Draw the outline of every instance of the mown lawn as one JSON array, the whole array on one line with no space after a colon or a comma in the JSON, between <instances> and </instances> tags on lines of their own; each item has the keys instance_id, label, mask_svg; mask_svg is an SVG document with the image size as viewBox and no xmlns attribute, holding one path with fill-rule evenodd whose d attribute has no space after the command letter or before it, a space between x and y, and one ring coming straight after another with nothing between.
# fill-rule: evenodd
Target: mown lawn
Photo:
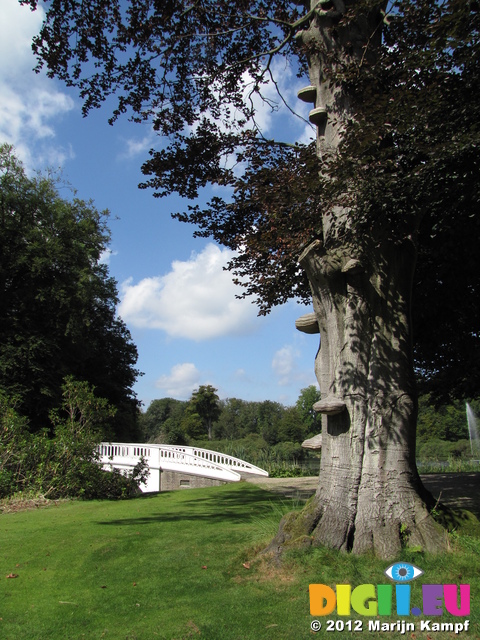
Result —
<instances>
[{"instance_id":1,"label":"mown lawn","mask_svg":"<svg viewBox=\"0 0 480 640\"><path fill-rule=\"evenodd\" d=\"M390 563L317 549L293 554L280 569L254 559L255 553L272 537L282 513L292 509L291 502L246 483L208 489L178 491L115 502L70 502L47 508L0 515L0 638L7 640L146 640L163 639L244 640L320 638L414 638L397 632L368 632L368 618L352 615L363 622L363 632L327 632L325 622L317 635L310 630L309 583L375 584L388 582L383 572ZM454 552L437 558L406 551L401 558L424 569L423 583L471 583L472 596L469 631L459 634L414 632L417 639L441 640L452 637L479 638L480 541L473 537L456 536ZM422 586L412 583L412 604ZM459 621L445 614L436 621ZM419 627L419 620L411 616L407 618ZM380 621L399 619L395 616Z\"/></svg>"}]
</instances>

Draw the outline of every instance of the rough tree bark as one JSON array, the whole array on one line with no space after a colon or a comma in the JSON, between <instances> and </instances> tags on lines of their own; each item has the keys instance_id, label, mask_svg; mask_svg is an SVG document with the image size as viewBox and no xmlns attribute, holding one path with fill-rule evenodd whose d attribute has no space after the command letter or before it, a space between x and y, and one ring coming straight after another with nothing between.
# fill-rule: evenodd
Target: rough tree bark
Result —
<instances>
[{"instance_id":1,"label":"rough tree bark","mask_svg":"<svg viewBox=\"0 0 480 640\"><path fill-rule=\"evenodd\" d=\"M348 209L340 207L323 218L323 237L306 248L299 260L310 281L314 308L313 324L317 324L322 341L314 365L322 396L314 408L322 413L322 453L319 483L315 497L302 512L285 517L269 550L277 553L290 544L318 544L359 553L373 550L382 557L395 557L405 539L431 552L445 548L445 535L429 514L432 498L422 485L415 465L415 435L417 408L412 357L410 307L416 255L415 231L401 242L388 242L379 235L342 242L350 223ZM324 78L324 64L332 64L332 52L338 57L354 56L359 60L374 56L380 33L378 11L344 28L339 22L346 8L340 0L334 0L335 7L323 3L309 29L297 35L309 50L310 88L302 95L315 103L311 118L317 125L317 149L320 159L338 150L345 120L353 117L348 97L339 85L332 85Z\"/></svg>"}]
</instances>

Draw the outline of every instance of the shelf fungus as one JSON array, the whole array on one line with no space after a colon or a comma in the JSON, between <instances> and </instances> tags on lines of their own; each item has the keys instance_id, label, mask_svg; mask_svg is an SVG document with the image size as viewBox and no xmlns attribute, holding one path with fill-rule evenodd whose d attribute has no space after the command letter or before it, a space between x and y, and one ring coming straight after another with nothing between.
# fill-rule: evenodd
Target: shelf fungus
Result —
<instances>
[{"instance_id":1,"label":"shelf fungus","mask_svg":"<svg viewBox=\"0 0 480 640\"><path fill-rule=\"evenodd\" d=\"M311 334L316 334L320 333L317 319L315 313L310 313L302 316L295 321L296 329L304 333Z\"/></svg>"},{"instance_id":2,"label":"shelf fungus","mask_svg":"<svg viewBox=\"0 0 480 640\"><path fill-rule=\"evenodd\" d=\"M319 434L311 438L307 439L301 444L302 448L304 448L312 450L320 450L322 446L322 434Z\"/></svg>"},{"instance_id":3,"label":"shelf fungus","mask_svg":"<svg viewBox=\"0 0 480 640\"><path fill-rule=\"evenodd\" d=\"M344 401L335 397L331 396L316 402L313 406L313 408L316 412L324 414L333 416L342 413L346 409L346 405Z\"/></svg>"},{"instance_id":4,"label":"shelf fungus","mask_svg":"<svg viewBox=\"0 0 480 640\"><path fill-rule=\"evenodd\" d=\"M311 103L315 104L317 91L316 87L312 85L303 88L298 91L297 96L302 101L307 103Z\"/></svg>"},{"instance_id":5,"label":"shelf fungus","mask_svg":"<svg viewBox=\"0 0 480 640\"><path fill-rule=\"evenodd\" d=\"M309 121L316 126L320 127L326 124L327 117L327 113L326 109L322 107L318 107L310 111L309 116Z\"/></svg>"}]
</instances>

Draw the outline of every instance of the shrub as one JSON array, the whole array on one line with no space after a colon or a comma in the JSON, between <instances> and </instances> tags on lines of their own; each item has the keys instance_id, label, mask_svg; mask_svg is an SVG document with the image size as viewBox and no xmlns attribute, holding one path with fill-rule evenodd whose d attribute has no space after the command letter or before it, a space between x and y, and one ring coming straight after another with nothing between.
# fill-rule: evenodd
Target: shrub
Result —
<instances>
[{"instance_id":1,"label":"shrub","mask_svg":"<svg viewBox=\"0 0 480 640\"><path fill-rule=\"evenodd\" d=\"M8 397L4 392L0 390L0 498L8 496L17 491L22 491L32 480L32 470L36 467L35 454L35 447L31 446L34 438L28 431L27 421L16 412L16 399Z\"/></svg>"},{"instance_id":2,"label":"shrub","mask_svg":"<svg viewBox=\"0 0 480 640\"><path fill-rule=\"evenodd\" d=\"M89 498L118 498L131 496L138 492L139 484L145 481L148 474L148 468L143 458L131 473L125 475L117 471L108 471L101 468L97 449L109 420L115 415L115 410L105 399L96 397L93 389L86 383L67 378L63 387L63 401L61 407L51 414L55 437L49 439L47 431L29 434L27 422L15 411L15 402L0 392L0 498L10 496L17 492L34 491L50 498L78 497Z\"/></svg>"},{"instance_id":3,"label":"shrub","mask_svg":"<svg viewBox=\"0 0 480 640\"><path fill-rule=\"evenodd\" d=\"M287 441L278 443L272 447L273 452L279 461L293 461L296 463L303 460L306 456L305 450L300 443L292 442Z\"/></svg>"}]
</instances>

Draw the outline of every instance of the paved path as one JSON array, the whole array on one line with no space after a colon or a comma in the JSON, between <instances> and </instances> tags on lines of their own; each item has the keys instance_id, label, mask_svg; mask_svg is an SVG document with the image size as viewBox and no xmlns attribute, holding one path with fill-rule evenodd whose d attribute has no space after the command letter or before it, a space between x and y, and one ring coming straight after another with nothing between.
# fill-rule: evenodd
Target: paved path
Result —
<instances>
[{"instance_id":1,"label":"paved path","mask_svg":"<svg viewBox=\"0 0 480 640\"><path fill-rule=\"evenodd\" d=\"M464 508L474 512L480 519L480 472L469 473L427 474L421 476L424 485L436 498L440 497L442 503L455 508ZM286 478L272 478L256 477L244 478L249 482L254 483L265 489L284 494L286 496L302 500L307 499L315 493L318 479L315 475L314 477Z\"/></svg>"}]
</instances>

